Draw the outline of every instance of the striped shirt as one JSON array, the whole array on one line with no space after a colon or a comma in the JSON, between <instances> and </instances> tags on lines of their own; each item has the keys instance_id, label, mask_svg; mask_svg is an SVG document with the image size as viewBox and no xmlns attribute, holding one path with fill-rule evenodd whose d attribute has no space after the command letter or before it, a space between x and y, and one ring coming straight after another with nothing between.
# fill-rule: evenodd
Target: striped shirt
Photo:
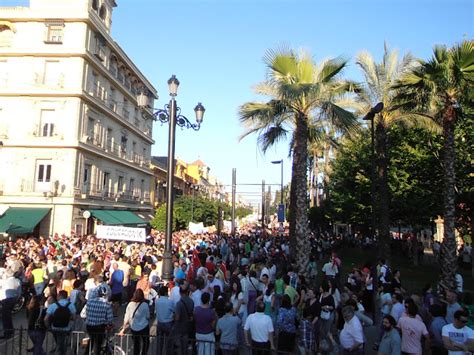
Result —
<instances>
[{"instance_id":1,"label":"striped shirt","mask_svg":"<svg viewBox=\"0 0 474 355\"><path fill-rule=\"evenodd\" d=\"M112 306L102 298L94 298L96 299L89 300L86 305L86 325L93 326L104 325L113 323L113 315Z\"/></svg>"}]
</instances>

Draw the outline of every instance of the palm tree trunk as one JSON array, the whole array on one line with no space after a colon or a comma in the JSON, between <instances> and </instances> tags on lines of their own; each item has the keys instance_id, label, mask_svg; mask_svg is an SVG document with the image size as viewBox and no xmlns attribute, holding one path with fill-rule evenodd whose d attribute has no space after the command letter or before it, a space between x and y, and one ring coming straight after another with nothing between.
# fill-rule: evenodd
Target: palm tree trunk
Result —
<instances>
[{"instance_id":1,"label":"palm tree trunk","mask_svg":"<svg viewBox=\"0 0 474 355\"><path fill-rule=\"evenodd\" d=\"M294 214L295 222L296 258L297 267L300 274L307 276L307 267L309 260L308 220L307 181L307 156L308 124L307 119L303 114L299 114L296 120L295 141L293 154L292 171L293 178L292 181L292 191L294 194Z\"/></svg>"},{"instance_id":2,"label":"palm tree trunk","mask_svg":"<svg viewBox=\"0 0 474 355\"><path fill-rule=\"evenodd\" d=\"M444 237L442 245L441 276L443 287L452 290L456 289L455 275L457 271L456 242L455 237L455 171L454 167L455 163L455 150L454 131L456 114L453 107L449 106L444 114L443 120L444 152L443 158L444 166L444 221Z\"/></svg>"},{"instance_id":3,"label":"palm tree trunk","mask_svg":"<svg viewBox=\"0 0 474 355\"><path fill-rule=\"evenodd\" d=\"M312 162L311 160L312 165L310 177L310 208L315 206L315 186L317 185L317 181L316 168L317 170L316 163L317 155L313 150Z\"/></svg>"},{"instance_id":4,"label":"palm tree trunk","mask_svg":"<svg viewBox=\"0 0 474 355\"><path fill-rule=\"evenodd\" d=\"M390 249L389 204L389 192L387 171L388 169L387 138L387 134L384 122L383 116L379 114L379 119L376 125L376 147L377 169L378 191L378 197L376 200L376 212L378 215L378 231L380 244L379 247L379 256L388 260L390 257Z\"/></svg>"}]
</instances>

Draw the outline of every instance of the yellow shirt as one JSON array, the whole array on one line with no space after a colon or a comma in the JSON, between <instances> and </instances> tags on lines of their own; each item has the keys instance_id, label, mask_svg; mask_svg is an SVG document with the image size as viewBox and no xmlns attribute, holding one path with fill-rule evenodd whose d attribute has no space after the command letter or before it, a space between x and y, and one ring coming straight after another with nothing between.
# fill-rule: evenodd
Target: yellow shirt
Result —
<instances>
[{"instance_id":1,"label":"yellow shirt","mask_svg":"<svg viewBox=\"0 0 474 355\"><path fill-rule=\"evenodd\" d=\"M32 273L34 280L34 284L38 284L44 282L45 274L44 270L41 268L37 268L33 270L32 269Z\"/></svg>"}]
</instances>

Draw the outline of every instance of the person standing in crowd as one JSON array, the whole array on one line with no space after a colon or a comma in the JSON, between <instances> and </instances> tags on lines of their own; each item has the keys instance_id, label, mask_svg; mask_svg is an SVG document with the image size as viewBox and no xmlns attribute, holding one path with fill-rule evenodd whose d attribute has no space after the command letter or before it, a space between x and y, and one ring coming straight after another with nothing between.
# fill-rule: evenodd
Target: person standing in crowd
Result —
<instances>
[{"instance_id":1,"label":"person standing in crowd","mask_svg":"<svg viewBox=\"0 0 474 355\"><path fill-rule=\"evenodd\" d=\"M175 304L169 299L168 294L168 286L161 286L158 293L159 295L155 302L155 311L157 319L157 355L168 354L172 352L172 343L170 340L171 332L173 327L174 321Z\"/></svg>"},{"instance_id":2,"label":"person standing in crowd","mask_svg":"<svg viewBox=\"0 0 474 355\"><path fill-rule=\"evenodd\" d=\"M106 332L112 328L113 316L112 306L106 301L107 291L104 287L98 287L90 296L86 305L86 327L90 340L85 353L87 355L92 352L96 355L100 355L103 341L104 341Z\"/></svg>"},{"instance_id":3,"label":"person standing in crowd","mask_svg":"<svg viewBox=\"0 0 474 355\"><path fill-rule=\"evenodd\" d=\"M422 340L424 339L426 343L425 348L429 348L429 334L424 323L423 323L419 317L417 319L417 306L413 303L409 303L407 307L407 316L401 317L398 323L398 328L401 330L402 336L401 350L406 353L416 355L422 355L423 351Z\"/></svg>"},{"instance_id":4,"label":"person standing in crowd","mask_svg":"<svg viewBox=\"0 0 474 355\"><path fill-rule=\"evenodd\" d=\"M394 293L392 296L392 304L390 312L390 315L395 319L396 325L404 312L405 308L403 304L403 296L399 293Z\"/></svg>"},{"instance_id":5,"label":"person standing in crowd","mask_svg":"<svg viewBox=\"0 0 474 355\"><path fill-rule=\"evenodd\" d=\"M274 342L274 329L272 321L270 317L264 314L265 305L261 301L256 303L256 313L250 314L247 318L244 328L245 334L245 342L247 346L252 346L252 355L269 355L271 350L276 350Z\"/></svg>"},{"instance_id":6,"label":"person standing in crowd","mask_svg":"<svg viewBox=\"0 0 474 355\"><path fill-rule=\"evenodd\" d=\"M330 287L328 281L324 280L321 284L320 289L320 294L319 301L321 308L320 318L319 341L327 338L327 336L330 332L335 318L334 314L335 308L335 302L334 298L330 292Z\"/></svg>"},{"instance_id":7,"label":"person standing in crowd","mask_svg":"<svg viewBox=\"0 0 474 355\"><path fill-rule=\"evenodd\" d=\"M446 320L448 324L454 322L454 314L457 310L461 309L461 305L458 302L458 298L456 293L450 290L446 291L446 300L447 304L446 313Z\"/></svg>"},{"instance_id":8,"label":"person standing in crowd","mask_svg":"<svg viewBox=\"0 0 474 355\"><path fill-rule=\"evenodd\" d=\"M344 319L344 325L339 337L341 346L343 349L343 355L364 355L364 338L363 329L361 324L359 320L355 315L353 308L350 306L345 306L342 310L342 315Z\"/></svg>"},{"instance_id":9,"label":"person standing in crowd","mask_svg":"<svg viewBox=\"0 0 474 355\"><path fill-rule=\"evenodd\" d=\"M303 316L299 324L298 331L298 349L301 355L309 355L315 353L315 335L316 333L313 324L314 315L310 307L305 307L303 311Z\"/></svg>"},{"instance_id":10,"label":"person standing in crowd","mask_svg":"<svg viewBox=\"0 0 474 355\"><path fill-rule=\"evenodd\" d=\"M238 347L239 343L238 338L238 333L242 322L240 318L234 314L234 307L231 302L227 302L225 306L226 314L217 321L216 330L216 335L220 335L220 347L223 355L238 355Z\"/></svg>"},{"instance_id":11,"label":"person standing in crowd","mask_svg":"<svg viewBox=\"0 0 474 355\"><path fill-rule=\"evenodd\" d=\"M65 289L58 292L58 301L48 306L45 319L45 323L49 326L53 334L56 344L56 353L59 355L65 354L67 349L67 338L72 329L71 322L74 320L76 312L74 305L69 302Z\"/></svg>"},{"instance_id":12,"label":"person standing in crowd","mask_svg":"<svg viewBox=\"0 0 474 355\"><path fill-rule=\"evenodd\" d=\"M400 335L396 327L397 323L393 316L389 315L385 315L382 323L384 332L380 343L378 347L378 355L401 355L401 340Z\"/></svg>"},{"instance_id":13,"label":"person standing in crowd","mask_svg":"<svg viewBox=\"0 0 474 355\"><path fill-rule=\"evenodd\" d=\"M448 351L450 355L463 355L472 354L474 351L474 330L466 326L468 321L469 313L463 309L459 309L454 314L454 320L452 323L445 325L442 329L442 335L444 346Z\"/></svg>"},{"instance_id":14,"label":"person standing in crowd","mask_svg":"<svg viewBox=\"0 0 474 355\"><path fill-rule=\"evenodd\" d=\"M215 348L215 343L214 328L217 321L217 315L215 311L210 306L210 295L208 292L204 292L201 297L201 305L194 308L194 317L196 334L195 334L197 343L198 355L214 354Z\"/></svg>"},{"instance_id":15,"label":"person standing in crowd","mask_svg":"<svg viewBox=\"0 0 474 355\"><path fill-rule=\"evenodd\" d=\"M283 295L282 301L280 309L278 315L276 323L276 327L278 331L278 345L277 347L278 351L288 352L292 352L294 350L296 337L296 317L297 315L296 308L292 306L291 300L288 295Z\"/></svg>"},{"instance_id":16,"label":"person standing in crowd","mask_svg":"<svg viewBox=\"0 0 474 355\"><path fill-rule=\"evenodd\" d=\"M446 320L444 316L444 312L443 307L439 304L433 304L429 306L429 312L431 316L431 323L429 327L430 340L431 350L431 355L447 355L448 353L444 346L442 335L442 328L447 324Z\"/></svg>"},{"instance_id":17,"label":"person standing in crowd","mask_svg":"<svg viewBox=\"0 0 474 355\"><path fill-rule=\"evenodd\" d=\"M118 310L122 302L122 295L124 291L124 271L120 269L118 263L114 262L112 266L113 267L113 271L110 278L109 282L111 289L111 300L113 307L113 312L115 317L119 316L118 315Z\"/></svg>"},{"instance_id":18,"label":"person standing in crowd","mask_svg":"<svg viewBox=\"0 0 474 355\"><path fill-rule=\"evenodd\" d=\"M11 269L7 269L5 272L5 279L0 279L0 302L2 306L1 313L2 317L3 329L4 333L2 338L11 338L14 332L13 327L12 311L15 304L17 300L20 295L21 289L21 284L19 280L15 277L15 272Z\"/></svg>"},{"instance_id":19,"label":"person standing in crowd","mask_svg":"<svg viewBox=\"0 0 474 355\"><path fill-rule=\"evenodd\" d=\"M40 296L40 301L42 300L44 288L45 288L47 278L47 274L46 271L41 262L36 262L38 263L34 263L34 266L32 271L33 283L36 295Z\"/></svg>"},{"instance_id":20,"label":"person standing in crowd","mask_svg":"<svg viewBox=\"0 0 474 355\"><path fill-rule=\"evenodd\" d=\"M41 306L42 295L36 295L31 298L30 302L27 306L28 328L28 334L33 344L33 348L26 350L29 352L33 352L33 355L47 355L43 348L43 343L46 336L46 326L44 321L46 314L46 309Z\"/></svg>"},{"instance_id":21,"label":"person standing in crowd","mask_svg":"<svg viewBox=\"0 0 474 355\"><path fill-rule=\"evenodd\" d=\"M149 325L150 317L150 311L148 303L145 299L143 291L140 289L136 289L132 298L127 306L124 318L124 322L119 333L119 336L123 336L129 327L131 330L133 342L134 355L148 354L150 329Z\"/></svg>"},{"instance_id":22,"label":"person standing in crowd","mask_svg":"<svg viewBox=\"0 0 474 355\"><path fill-rule=\"evenodd\" d=\"M175 342L178 348L178 354L183 355L187 354L188 346L189 335L193 333L193 328L194 320L193 318L194 304L192 300L189 296L189 284L187 281L183 281L182 285L179 288L180 294L180 298L175 304L175 325L173 331L176 338Z\"/></svg>"}]
</instances>

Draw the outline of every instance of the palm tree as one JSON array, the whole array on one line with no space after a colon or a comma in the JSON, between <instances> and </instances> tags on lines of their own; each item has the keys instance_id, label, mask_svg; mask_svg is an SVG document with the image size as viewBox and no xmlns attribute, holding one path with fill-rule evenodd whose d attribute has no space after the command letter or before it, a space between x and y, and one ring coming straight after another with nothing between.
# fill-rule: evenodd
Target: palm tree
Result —
<instances>
[{"instance_id":1,"label":"palm tree","mask_svg":"<svg viewBox=\"0 0 474 355\"><path fill-rule=\"evenodd\" d=\"M412 114L407 114L393 108L395 91L392 87L402 75L412 68L415 62L411 54L407 54L399 61L398 56L398 51L389 49L385 43L383 59L378 64L368 52L362 52L358 54L356 63L361 69L365 79L362 89L358 93L358 103L356 107L358 114L366 114L377 102L382 102L385 109L374 116L375 134L375 155L376 175L375 179L376 193L374 210L376 226L371 226L378 230L380 244L379 256L387 259L390 255L390 240L389 197L388 174L389 158L387 154L389 141L388 143L387 132L393 124L417 125L432 128L431 121L424 116Z\"/></svg>"},{"instance_id":2,"label":"palm tree","mask_svg":"<svg viewBox=\"0 0 474 355\"><path fill-rule=\"evenodd\" d=\"M290 201L290 209L291 213L290 226L294 228L294 234L290 233L292 239L296 240L296 247L291 251L295 257L300 273L306 274L308 259L309 242L307 236L308 221L307 212L308 207L307 190L308 142L310 135L312 121L320 119L328 119L337 127L344 129L349 129L354 126L355 120L353 115L334 103L334 98L346 92L353 87L351 83L338 80L337 76L345 66L347 61L340 58L330 59L316 65L308 53L297 54L291 49L282 48L278 50L269 50L264 58L268 71L267 79L256 87L256 93L272 98L267 102L251 102L243 104L239 110L240 119L246 130L241 138L253 133L258 134L258 143L263 152L280 140L286 138L290 138L290 152L293 156Z\"/></svg>"},{"instance_id":3,"label":"palm tree","mask_svg":"<svg viewBox=\"0 0 474 355\"><path fill-rule=\"evenodd\" d=\"M407 112L425 115L442 126L443 142L444 198L444 237L442 246L441 275L441 286L446 289L456 290L455 276L457 268L455 230L455 203L456 195L455 186L456 182L455 173L455 147L454 132L457 121L463 119L462 111L474 110L473 90L474 84L474 48L473 41L466 40L448 49L446 46L434 46L432 59L426 61L420 60L418 66L402 77L396 88L401 90L396 99L400 101L398 108L403 109Z\"/></svg>"}]
</instances>

